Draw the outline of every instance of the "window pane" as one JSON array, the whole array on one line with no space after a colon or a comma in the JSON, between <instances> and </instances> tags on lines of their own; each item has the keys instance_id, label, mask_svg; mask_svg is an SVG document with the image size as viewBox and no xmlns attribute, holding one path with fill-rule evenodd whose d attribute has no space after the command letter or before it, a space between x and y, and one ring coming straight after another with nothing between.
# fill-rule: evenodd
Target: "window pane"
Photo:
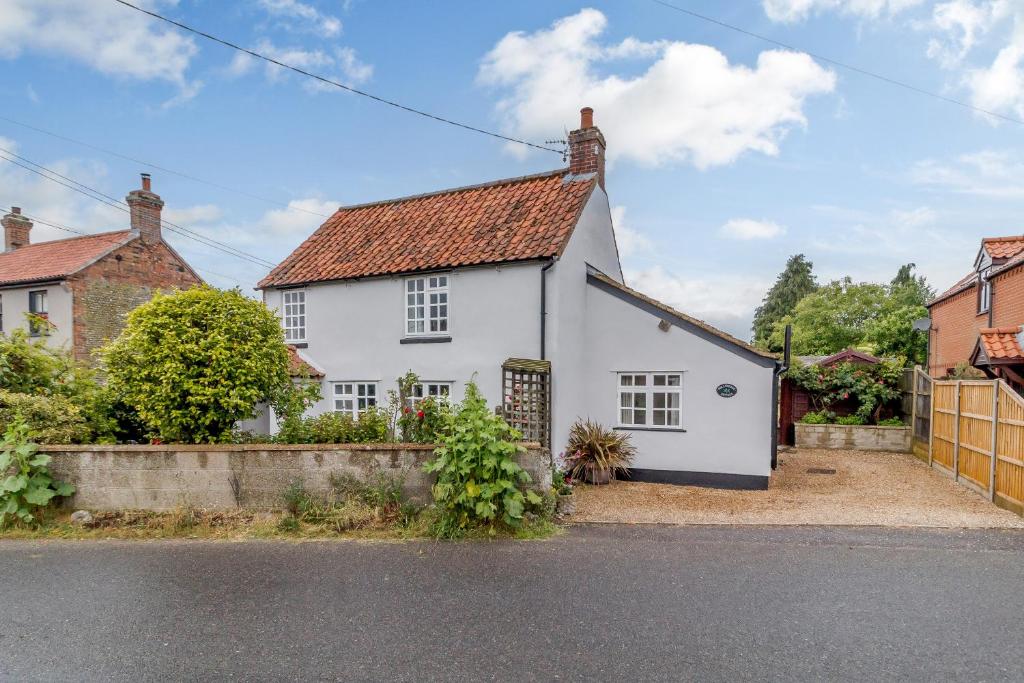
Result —
<instances>
[{"instance_id":1,"label":"window pane","mask_svg":"<svg viewBox=\"0 0 1024 683\"><path fill-rule=\"evenodd\" d=\"M640 393L633 394L635 408L646 408L646 394Z\"/></svg>"},{"instance_id":2,"label":"window pane","mask_svg":"<svg viewBox=\"0 0 1024 683\"><path fill-rule=\"evenodd\" d=\"M620 418L621 424L628 425L632 424L632 411L628 409L621 409L620 412Z\"/></svg>"},{"instance_id":3,"label":"window pane","mask_svg":"<svg viewBox=\"0 0 1024 683\"><path fill-rule=\"evenodd\" d=\"M681 397L679 393L672 393L666 394L667 402L667 407L674 409L679 409L681 406Z\"/></svg>"},{"instance_id":4,"label":"window pane","mask_svg":"<svg viewBox=\"0 0 1024 683\"><path fill-rule=\"evenodd\" d=\"M655 426L663 426L666 424L665 419L665 410L652 410L652 424Z\"/></svg>"},{"instance_id":5,"label":"window pane","mask_svg":"<svg viewBox=\"0 0 1024 683\"><path fill-rule=\"evenodd\" d=\"M646 386L647 382L647 378L646 375L634 375L634 382L636 386Z\"/></svg>"},{"instance_id":6,"label":"window pane","mask_svg":"<svg viewBox=\"0 0 1024 683\"><path fill-rule=\"evenodd\" d=\"M632 394L627 392L620 395L620 407L632 407Z\"/></svg>"},{"instance_id":7,"label":"window pane","mask_svg":"<svg viewBox=\"0 0 1024 683\"><path fill-rule=\"evenodd\" d=\"M653 386L664 386L666 383L666 376L661 374L653 375Z\"/></svg>"},{"instance_id":8,"label":"window pane","mask_svg":"<svg viewBox=\"0 0 1024 683\"><path fill-rule=\"evenodd\" d=\"M653 408L658 409L662 409L666 407L666 393L657 392L653 394Z\"/></svg>"},{"instance_id":9,"label":"window pane","mask_svg":"<svg viewBox=\"0 0 1024 683\"><path fill-rule=\"evenodd\" d=\"M630 375L620 375L620 386L632 386L633 382L633 377Z\"/></svg>"},{"instance_id":10,"label":"window pane","mask_svg":"<svg viewBox=\"0 0 1024 683\"><path fill-rule=\"evenodd\" d=\"M634 420L633 424L640 425L646 424L646 411L637 409L639 410L633 410L634 414Z\"/></svg>"},{"instance_id":11,"label":"window pane","mask_svg":"<svg viewBox=\"0 0 1024 683\"><path fill-rule=\"evenodd\" d=\"M678 426L681 424L680 415L680 411L671 410L673 411L668 411L668 424L671 426Z\"/></svg>"},{"instance_id":12,"label":"window pane","mask_svg":"<svg viewBox=\"0 0 1024 683\"><path fill-rule=\"evenodd\" d=\"M681 376L677 374L673 375L668 375L668 386L680 386L681 382Z\"/></svg>"}]
</instances>

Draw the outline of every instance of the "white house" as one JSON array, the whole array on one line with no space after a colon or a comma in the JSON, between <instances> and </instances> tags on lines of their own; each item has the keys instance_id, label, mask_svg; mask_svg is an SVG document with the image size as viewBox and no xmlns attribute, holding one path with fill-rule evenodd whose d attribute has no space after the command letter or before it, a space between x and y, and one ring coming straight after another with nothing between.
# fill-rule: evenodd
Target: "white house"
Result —
<instances>
[{"instance_id":1,"label":"white house","mask_svg":"<svg viewBox=\"0 0 1024 683\"><path fill-rule=\"evenodd\" d=\"M544 424L533 436L549 441L555 455L563 450L571 423L583 417L629 432L638 451L632 476L636 479L750 488L766 488L775 455L776 358L766 353L624 286L604 181L605 142L589 108L582 110L581 128L571 132L569 169L340 209L260 283L266 305L280 312L287 340L322 377L323 401L311 410L351 412L379 403L409 369L422 378L421 394L459 397L473 377L485 396L528 432Z\"/></svg>"}]
</instances>

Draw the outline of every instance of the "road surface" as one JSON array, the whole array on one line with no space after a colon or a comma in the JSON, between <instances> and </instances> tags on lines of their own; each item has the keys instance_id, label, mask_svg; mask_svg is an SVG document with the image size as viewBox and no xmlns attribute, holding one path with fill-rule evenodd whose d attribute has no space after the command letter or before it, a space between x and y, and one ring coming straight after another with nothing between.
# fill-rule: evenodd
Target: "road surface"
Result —
<instances>
[{"instance_id":1,"label":"road surface","mask_svg":"<svg viewBox=\"0 0 1024 683\"><path fill-rule=\"evenodd\" d=\"M818 528L731 528L580 526L551 541L478 543L234 542L0 542L0 679L21 681L318 680L839 680L1024 680L1024 533L1017 531L943 531Z\"/></svg>"}]
</instances>

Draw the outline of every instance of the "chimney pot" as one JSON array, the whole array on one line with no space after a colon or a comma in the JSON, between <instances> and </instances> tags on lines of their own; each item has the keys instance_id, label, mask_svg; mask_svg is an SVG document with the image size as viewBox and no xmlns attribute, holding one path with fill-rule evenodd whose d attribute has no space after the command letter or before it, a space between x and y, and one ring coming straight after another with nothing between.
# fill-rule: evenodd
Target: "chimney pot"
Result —
<instances>
[{"instance_id":1,"label":"chimney pot","mask_svg":"<svg viewBox=\"0 0 1024 683\"><path fill-rule=\"evenodd\" d=\"M581 109L581 129L585 130L594 127L593 116L593 109L589 107L585 107Z\"/></svg>"},{"instance_id":2,"label":"chimney pot","mask_svg":"<svg viewBox=\"0 0 1024 683\"><path fill-rule=\"evenodd\" d=\"M12 207L12 214L16 215L20 215L21 213L21 207Z\"/></svg>"},{"instance_id":3,"label":"chimney pot","mask_svg":"<svg viewBox=\"0 0 1024 683\"><path fill-rule=\"evenodd\" d=\"M149 173L141 173L142 185L142 189L147 192L151 191L151 177Z\"/></svg>"}]
</instances>

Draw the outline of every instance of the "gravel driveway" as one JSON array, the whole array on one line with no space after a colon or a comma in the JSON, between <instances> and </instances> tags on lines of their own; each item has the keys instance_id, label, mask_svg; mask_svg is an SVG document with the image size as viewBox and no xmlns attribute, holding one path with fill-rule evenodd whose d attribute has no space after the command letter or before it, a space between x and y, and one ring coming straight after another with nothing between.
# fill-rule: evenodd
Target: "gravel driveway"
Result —
<instances>
[{"instance_id":1,"label":"gravel driveway","mask_svg":"<svg viewBox=\"0 0 1024 683\"><path fill-rule=\"evenodd\" d=\"M912 527L1024 528L1024 519L993 504L928 467L909 454L801 449L780 453L780 467L773 473L768 491L736 491L622 481L604 487L580 486L576 489L576 512L572 522L782 525L870 525ZM810 473L810 469L835 469L835 474Z\"/></svg>"}]
</instances>

